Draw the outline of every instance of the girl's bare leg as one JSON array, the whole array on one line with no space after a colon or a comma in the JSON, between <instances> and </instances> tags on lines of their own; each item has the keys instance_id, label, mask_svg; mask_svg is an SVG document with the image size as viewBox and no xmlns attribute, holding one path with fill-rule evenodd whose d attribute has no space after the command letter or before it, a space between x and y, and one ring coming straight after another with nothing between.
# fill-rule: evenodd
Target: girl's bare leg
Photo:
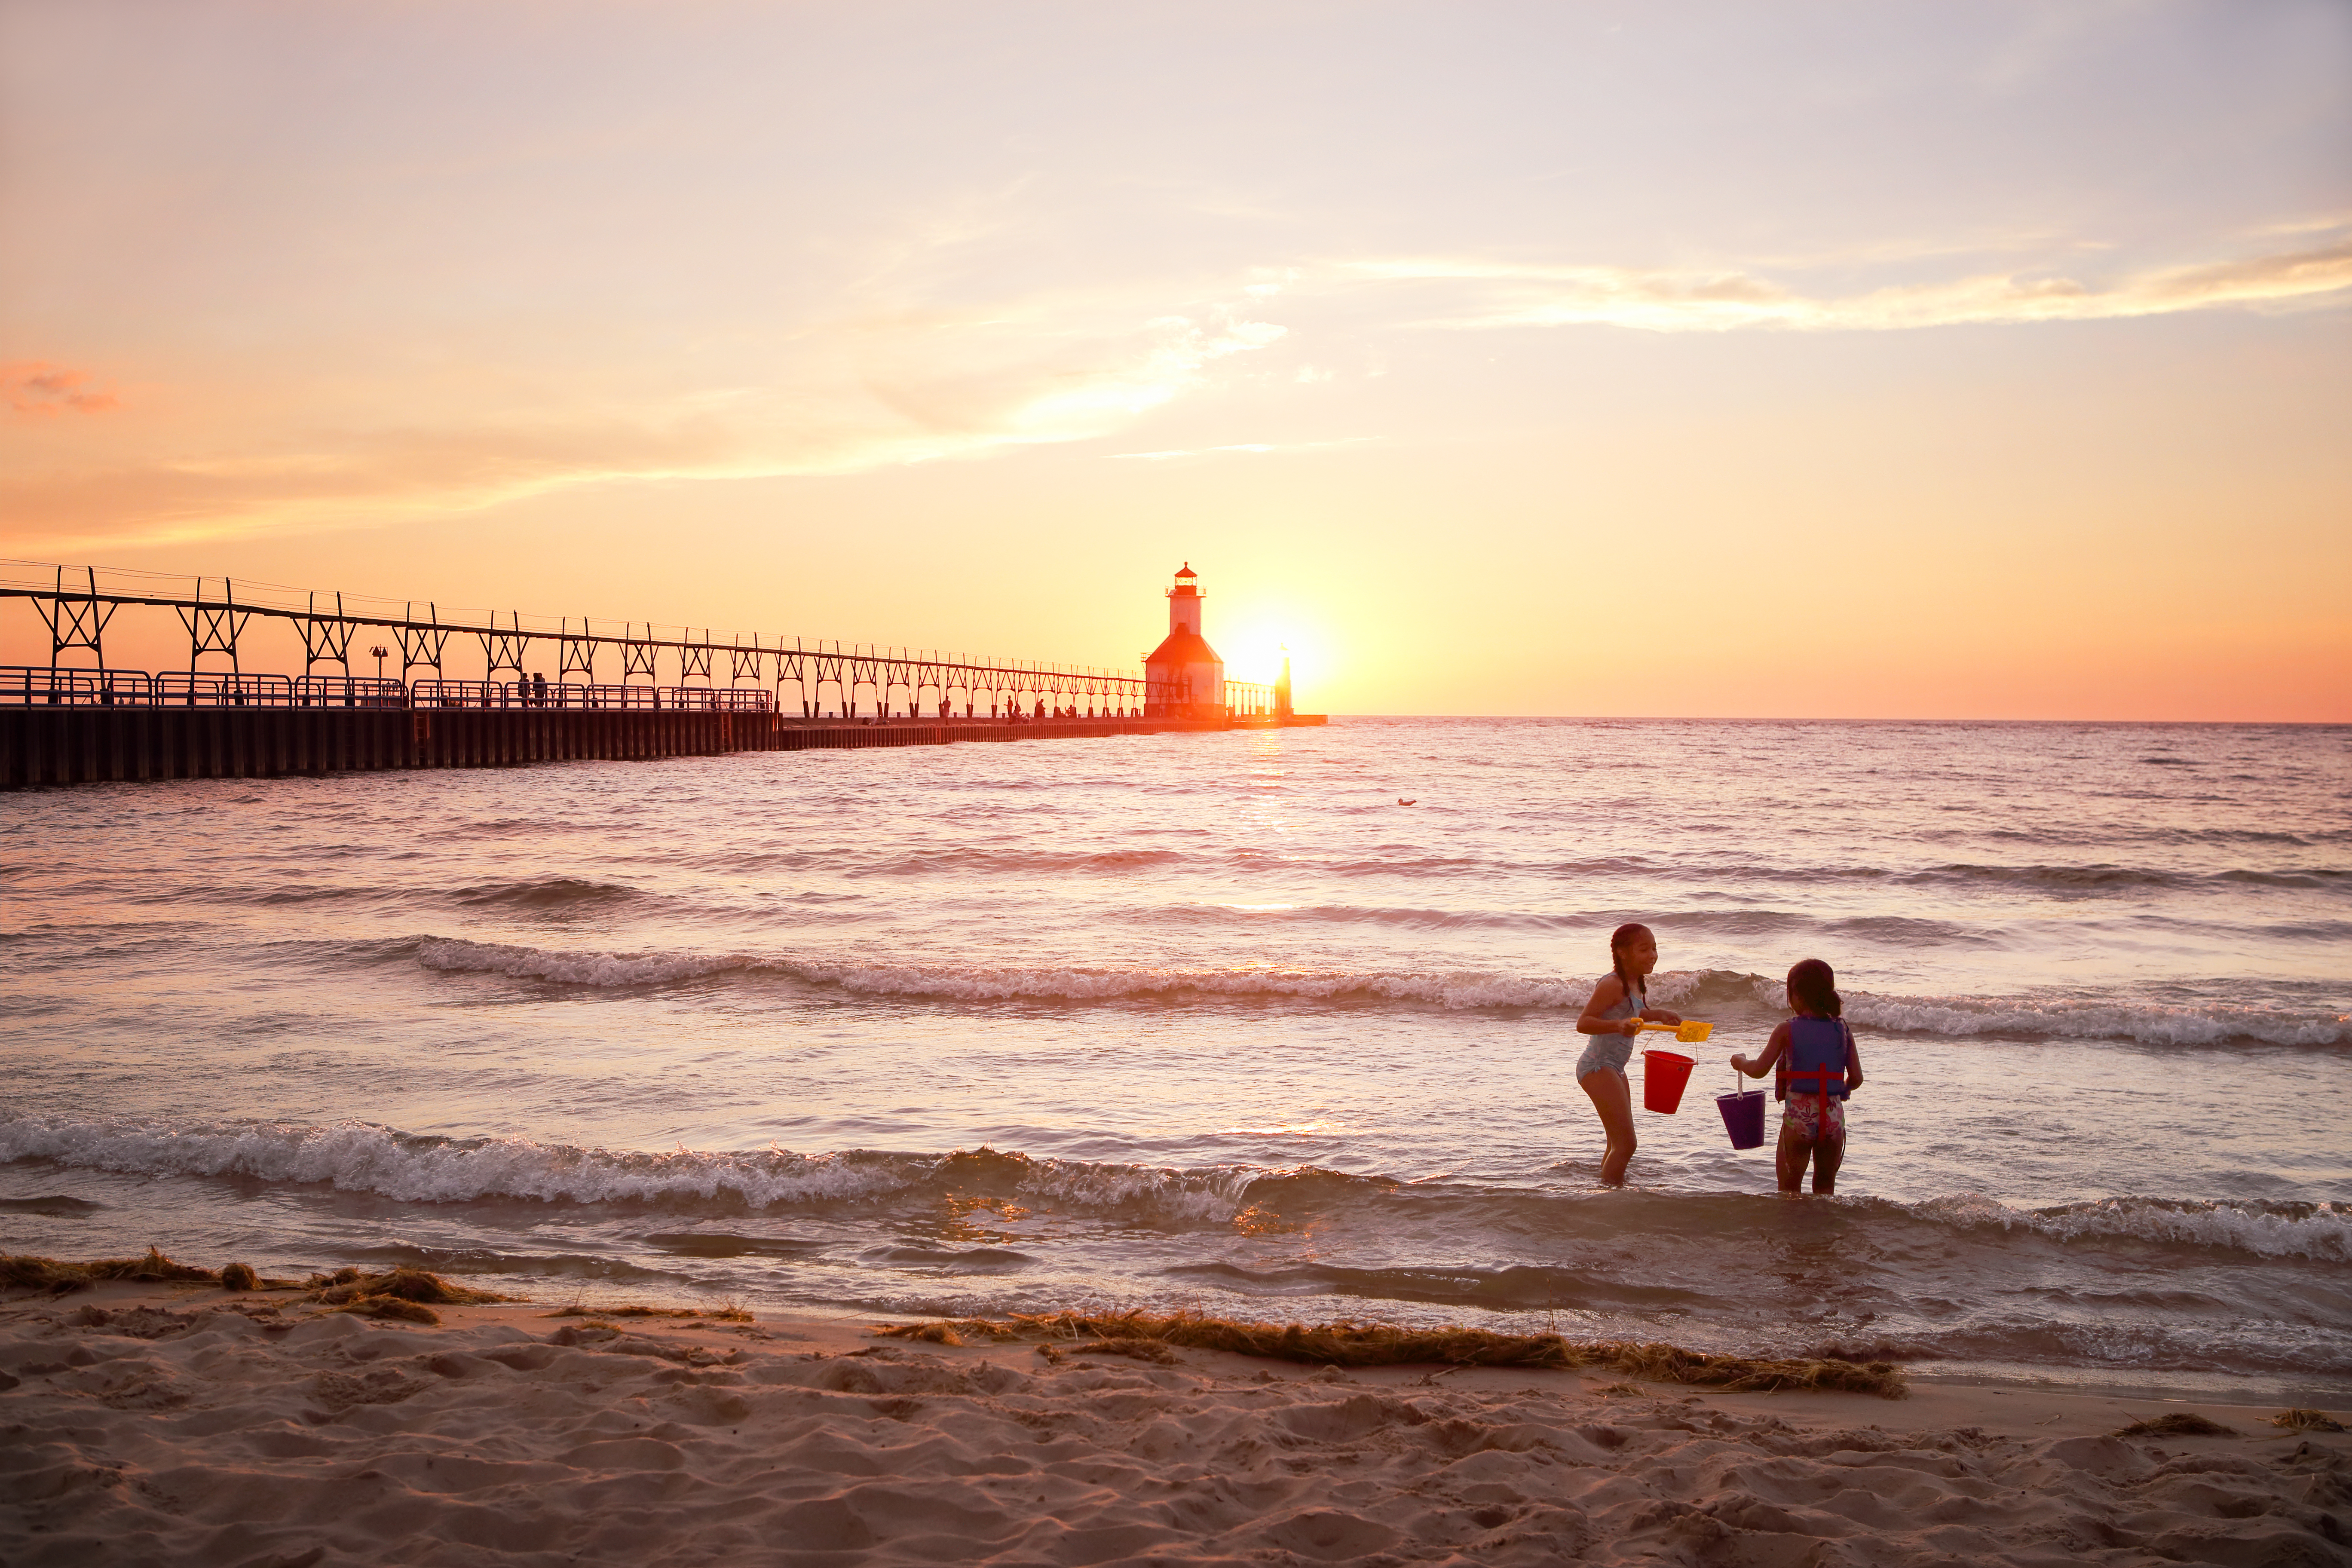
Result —
<instances>
[{"instance_id":1,"label":"girl's bare leg","mask_svg":"<svg viewBox=\"0 0 2352 1568\"><path fill-rule=\"evenodd\" d=\"M1776 1151L1776 1168L1780 1191L1782 1197L1792 1198L1799 1196L1806 1168L1816 1149L1815 1141L1805 1138L1792 1124L1783 1121Z\"/></svg>"},{"instance_id":2,"label":"girl's bare leg","mask_svg":"<svg viewBox=\"0 0 2352 1568\"><path fill-rule=\"evenodd\" d=\"M1818 1195L1833 1195L1836 1174L1842 1163L1844 1148L1844 1135L1841 1132L1825 1135L1815 1146L1813 1192Z\"/></svg>"},{"instance_id":3,"label":"girl's bare leg","mask_svg":"<svg viewBox=\"0 0 2352 1568\"><path fill-rule=\"evenodd\" d=\"M1603 1068L1586 1075L1579 1081L1593 1102L1604 1128L1607 1142L1601 1170L1601 1181L1608 1185L1622 1185L1637 1143L1630 1105L1630 1089L1622 1074Z\"/></svg>"}]
</instances>

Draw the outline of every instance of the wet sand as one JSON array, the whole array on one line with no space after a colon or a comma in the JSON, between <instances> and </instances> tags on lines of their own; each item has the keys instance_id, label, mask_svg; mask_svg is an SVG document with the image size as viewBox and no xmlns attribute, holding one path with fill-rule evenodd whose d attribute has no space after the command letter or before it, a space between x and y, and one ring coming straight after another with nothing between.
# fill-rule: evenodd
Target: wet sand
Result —
<instances>
[{"instance_id":1,"label":"wet sand","mask_svg":"<svg viewBox=\"0 0 2352 1568\"><path fill-rule=\"evenodd\" d=\"M1846 1394L1728 1394L1570 1373L1398 1367L1345 1373L1181 1350L1174 1363L876 1341L856 1322L763 1314L753 1322L551 1319L543 1304L442 1308L437 1327L325 1313L294 1295L110 1284L0 1306L0 1562L19 1568L135 1563L277 1568L337 1563L1677 1563L1736 1564L2352 1563L2352 1436L2273 1427L2267 1409L1932 1384L1899 1402ZM2235 1436L2111 1436L2132 1419L2190 1409L2237 1430Z\"/></svg>"}]
</instances>

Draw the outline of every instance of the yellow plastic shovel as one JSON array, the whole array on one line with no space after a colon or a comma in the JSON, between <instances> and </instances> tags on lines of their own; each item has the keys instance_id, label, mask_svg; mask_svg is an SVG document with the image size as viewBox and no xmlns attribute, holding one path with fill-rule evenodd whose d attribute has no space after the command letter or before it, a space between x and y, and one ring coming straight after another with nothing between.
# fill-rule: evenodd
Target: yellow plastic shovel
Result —
<instances>
[{"instance_id":1,"label":"yellow plastic shovel","mask_svg":"<svg viewBox=\"0 0 2352 1568\"><path fill-rule=\"evenodd\" d=\"M1640 1032L1672 1031L1677 1043L1701 1043L1708 1039L1712 1027L1710 1023L1696 1021L1685 1021L1677 1026L1644 1021L1640 1025Z\"/></svg>"}]
</instances>

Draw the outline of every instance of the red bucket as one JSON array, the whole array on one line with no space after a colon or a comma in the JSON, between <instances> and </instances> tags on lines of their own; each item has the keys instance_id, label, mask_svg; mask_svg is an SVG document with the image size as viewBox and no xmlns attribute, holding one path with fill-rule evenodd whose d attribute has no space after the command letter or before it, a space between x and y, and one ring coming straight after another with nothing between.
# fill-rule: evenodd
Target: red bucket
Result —
<instances>
[{"instance_id":1,"label":"red bucket","mask_svg":"<svg viewBox=\"0 0 2352 1568\"><path fill-rule=\"evenodd\" d=\"M1695 1064L1695 1058L1681 1053L1658 1049L1643 1051L1643 1105L1648 1110L1671 1114L1677 1111L1681 1099Z\"/></svg>"}]
</instances>

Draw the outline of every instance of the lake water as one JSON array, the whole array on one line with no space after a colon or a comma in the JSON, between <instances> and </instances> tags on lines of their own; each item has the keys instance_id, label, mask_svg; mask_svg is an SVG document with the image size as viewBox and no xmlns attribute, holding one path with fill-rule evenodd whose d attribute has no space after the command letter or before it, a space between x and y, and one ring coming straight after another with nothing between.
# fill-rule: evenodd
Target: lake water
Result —
<instances>
[{"instance_id":1,"label":"lake water","mask_svg":"<svg viewBox=\"0 0 2352 1568\"><path fill-rule=\"evenodd\" d=\"M1899 1355L1923 1371L2195 1388L2219 1379L2323 1399L2352 1389L2352 731L2340 728L1360 719L1305 730L32 791L4 797L8 1078L0 1088L0 1246L72 1258L143 1249L280 1271L407 1259L548 1299L635 1297L868 1313L965 1313L1125 1302L1286 1319L1444 1320L1733 1349ZM1778 1202L1769 1150L1732 1151L1711 1100L1779 1019L1784 971L1805 956L1833 963L1867 1064L1837 1200ZM1659 934L1654 1001L1716 1025L1679 1114L1641 1113L1631 1191L1599 1191L1600 1127L1571 1077L1578 1013L1626 919Z\"/></svg>"}]
</instances>

